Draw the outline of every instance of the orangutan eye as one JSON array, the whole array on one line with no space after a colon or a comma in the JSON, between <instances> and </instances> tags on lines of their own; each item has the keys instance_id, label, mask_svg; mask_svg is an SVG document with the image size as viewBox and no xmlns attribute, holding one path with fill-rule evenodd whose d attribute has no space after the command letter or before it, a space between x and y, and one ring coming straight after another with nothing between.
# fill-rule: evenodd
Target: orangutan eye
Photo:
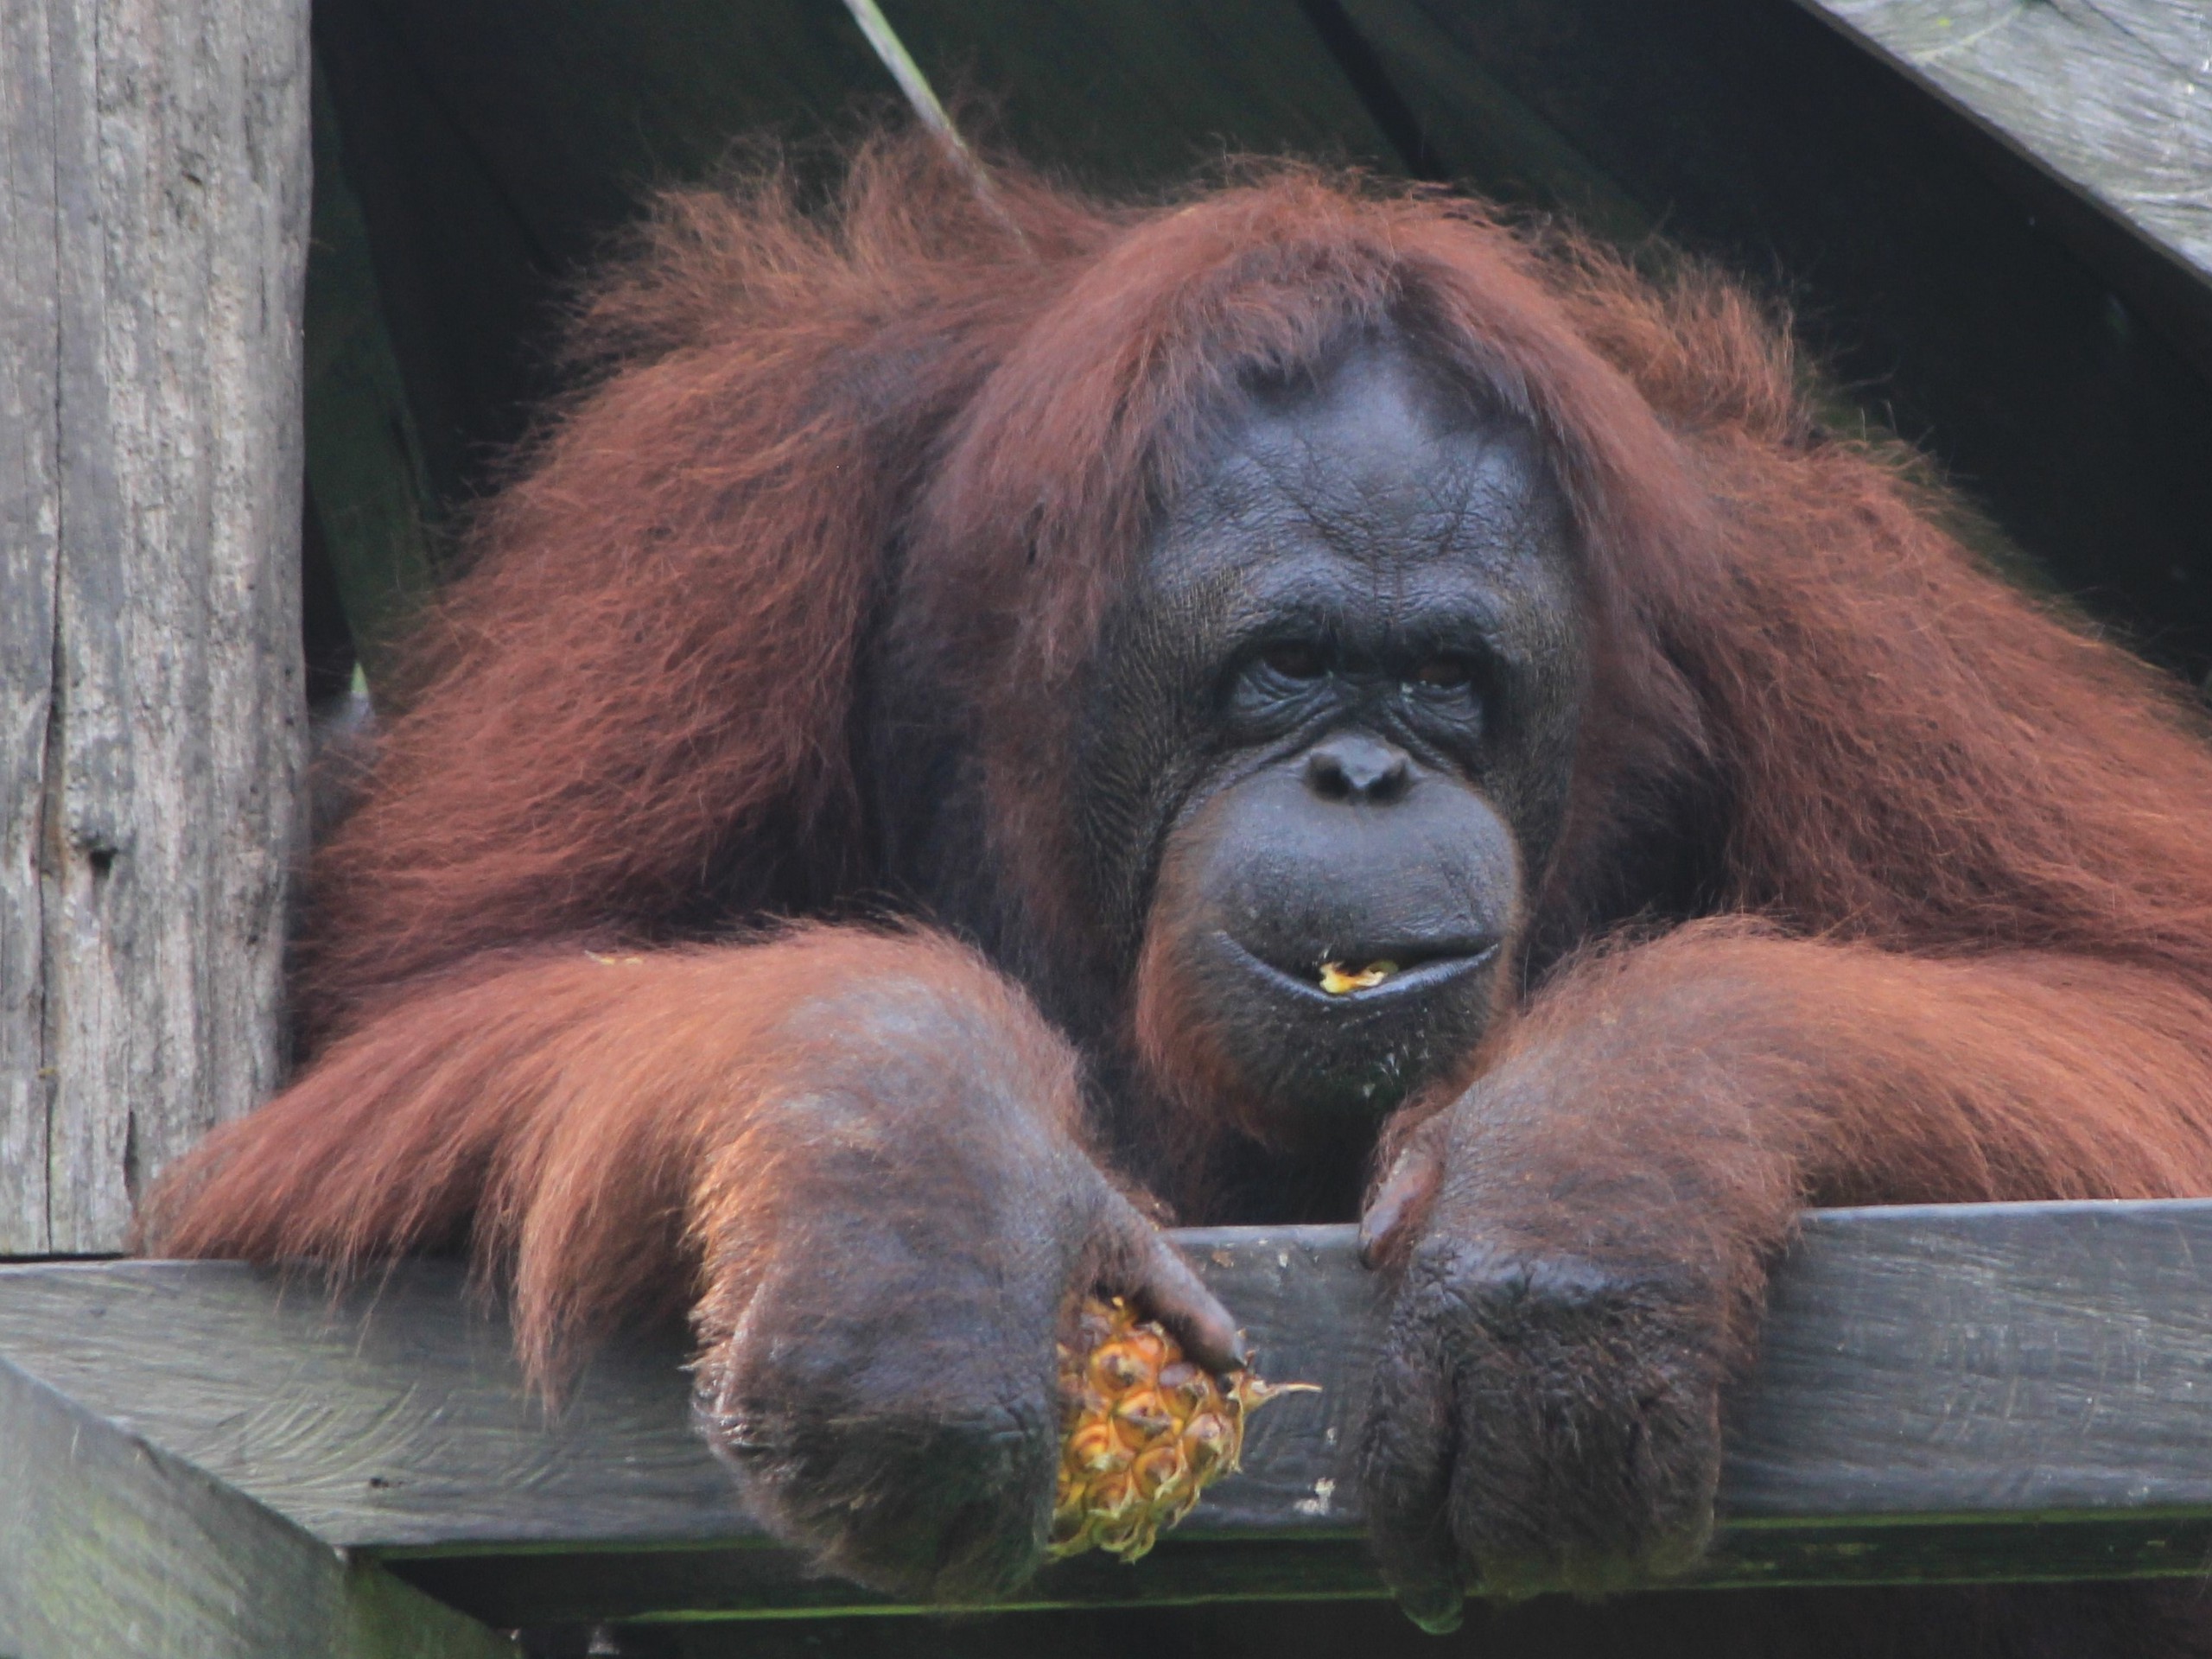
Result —
<instances>
[{"instance_id":1,"label":"orangutan eye","mask_svg":"<svg viewBox=\"0 0 2212 1659\"><path fill-rule=\"evenodd\" d=\"M1286 642L1270 646L1262 653L1261 662L1271 671L1288 679L1304 681L1319 677L1325 671L1322 652L1310 643Z\"/></svg>"},{"instance_id":2,"label":"orangutan eye","mask_svg":"<svg viewBox=\"0 0 2212 1659\"><path fill-rule=\"evenodd\" d=\"M1426 661L1415 672L1415 683L1432 690L1452 691L1464 690L1471 684L1473 675L1470 664L1463 659L1451 657L1437 657Z\"/></svg>"}]
</instances>

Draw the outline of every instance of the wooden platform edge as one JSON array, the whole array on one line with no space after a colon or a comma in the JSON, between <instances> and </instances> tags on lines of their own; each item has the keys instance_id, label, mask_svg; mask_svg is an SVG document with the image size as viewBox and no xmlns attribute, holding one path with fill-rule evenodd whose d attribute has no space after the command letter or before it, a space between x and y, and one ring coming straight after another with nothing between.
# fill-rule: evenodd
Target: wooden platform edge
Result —
<instances>
[{"instance_id":1,"label":"wooden platform edge","mask_svg":"<svg viewBox=\"0 0 2212 1659\"><path fill-rule=\"evenodd\" d=\"M229 1264L122 1262L0 1268L0 1382L31 1427L0 1428L0 1458L23 1472L0 1484L0 1539L79 1535L105 1481L151 1514L212 1503L254 1544L253 1575L308 1547L345 1550L493 1624L899 1611L837 1581L815 1578L763 1538L691 1427L674 1340L625 1341L601 1354L557 1415L521 1391L498 1311L471 1301L451 1264L411 1263L347 1296ZM2196 1576L2212 1555L2212 1202L1960 1206L1814 1212L1777 1274L1763 1361L1732 1410L1719 1529L1711 1554L1680 1583L1713 1586ZM1050 1569L1020 1605L1055 1606L1375 1596L1349 1454L1381 1313L1381 1287L1355 1263L1348 1228L1188 1231L1179 1242L1252 1333L1271 1375L1323 1384L1255 1419L1246 1473L1216 1488L1185 1528L1137 1567L1089 1558ZM0 1633L29 1593L30 1547L0 1542ZM61 1421L110 1451L83 1465L51 1452Z\"/></svg>"},{"instance_id":2,"label":"wooden platform edge","mask_svg":"<svg viewBox=\"0 0 2212 1659\"><path fill-rule=\"evenodd\" d=\"M1796 3L1901 73L2191 276L2199 287L2212 283L2212 87L2202 65L2212 48L2212 26L2198 16L2194 25L2203 39L2187 41L2191 8L2160 9L2157 0L2113 0L2094 6L2046 0L1796 0Z\"/></svg>"},{"instance_id":3,"label":"wooden platform edge","mask_svg":"<svg viewBox=\"0 0 2212 1659\"><path fill-rule=\"evenodd\" d=\"M86 1659L86 1656L189 1655L194 1659L511 1659L519 1649L480 1624L395 1578L376 1561L333 1548L202 1471L78 1406L6 1361L0 1359L0 1655L9 1659Z\"/></svg>"},{"instance_id":4,"label":"wooden platform edge","mask_svg":"<svg viewBox=\"0 0 2212 1659\"><path fill-rule=\"evenodd\" d=\"M1789 0L1970 129L1977 141L1967 146L2031 226L2058 239L2125 303L2114 326L2126 327L2130 312L2174 346L2201 376L2212 378L2212 85L2196 67L2212 52L2212 20L2197 9L2136 0L2093 7L2071 0Z\"/></svg>"}]
</instances>

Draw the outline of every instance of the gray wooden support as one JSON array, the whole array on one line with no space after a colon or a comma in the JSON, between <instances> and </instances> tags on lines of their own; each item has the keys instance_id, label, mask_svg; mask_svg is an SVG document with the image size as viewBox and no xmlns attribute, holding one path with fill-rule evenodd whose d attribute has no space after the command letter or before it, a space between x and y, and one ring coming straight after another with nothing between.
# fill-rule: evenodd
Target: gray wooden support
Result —
<instances>
[{"instance_id":1,"label":"gray wooden support","mask_svg":"<svg viewBox=\"0 0 2212 1659\"><path fill-rule=\"evenodd\" d=\"M87 1252L118 1247L138 1185L218 1121L245 1112L272 1091L280 1064L280 952L304 736L298 592L302 291L309 210L308 0L10 0L0 8L0 1253Z\"/></svg>"},{"instance_id":2,"label":"gray wooden support","mask_svg":"<svg viewBox=\"0 0 2212 1659\"><path fill-rule=\"evenodd\" d=\"M206 1618L235 1582L266 1582L325 1622L397 1588L315 1567L317 1548L342 1550L493 1626L896 1611L874 1596L804 1572L760 1534L690 1425L677 1338L641 1334L601 1351L556 1413L521 1390L498 1308L468 1295L454 1265L416 1262L346 1294L228 1264L25 1265L0 1272L0 1654L54 1653L10 1632L52 1630L55 1599L139 1596L138 1560L176 1560L181 1600L146 1618ZM2164 1577L2200 1574L2212 1550L2212 1202L1866 1209L1814 1213L1778 1274L1762 1363L1732 1408L1719 1530L1711 1554L1681 1582L1710 1586ZM1217 1485L1183 1527L1134 1567L1092 1556L1047 1569L1022 1606L1376 1597L1348 1452L1376 1332L1381 1287L1357 1265L1348 1228L1191 1231L1181 1243L1252 1335L1268 1375L1323 1385L1255 1418L1244 1472ZM248 1633L226 1648L117 1647L115 1652L291 1653ZM112 1583L91 1566L99 1550L117 1553Z\"/></svg>"}]
</instances>

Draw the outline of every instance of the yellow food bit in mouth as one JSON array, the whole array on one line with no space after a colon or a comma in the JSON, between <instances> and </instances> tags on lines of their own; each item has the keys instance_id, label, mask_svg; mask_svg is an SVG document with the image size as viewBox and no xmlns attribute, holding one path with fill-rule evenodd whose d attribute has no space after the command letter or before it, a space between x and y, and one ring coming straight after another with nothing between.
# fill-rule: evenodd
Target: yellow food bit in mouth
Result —
<instances>
[{"instance_id":1,"label":"yellow food bit in mouth","mask_svg":"<svg viewBox=\"0 0 2212 1659\"><path fill-rule=\"evenodd\" d=\"M1341 963L1332 961L1321 963L1319 972L1319 982L1321 988L1331 995L1341 995L1355 990L1370 988L1382 983L1399 971L1398 963L1387 960L1377 960L1356 971L1347 971Z\"/></svg>"},{"instance_id":2,"label":"yellow food bit in mouth","mask_svg":"<svg viewBox=\"0 0 2212 1659\"><path fill-rule=\"evenodd\" d=\"M1186 1358L1173 1338L1158 1323L1141 1319L1126 1300L1090 1297L1079 1308L1075 1331L1058 1346L1063 1440L1048 1551L1057 1560L1096 1548L1132 1562L1149 1550L1160 1530L1176 1524L1197 1503L1203 1487L1239 1466L1246 1416L1281 1393L1316 1390L1307 1384L1268 1385L1249 1370L1217 1378Z\"/></svg>"}]
</instances>

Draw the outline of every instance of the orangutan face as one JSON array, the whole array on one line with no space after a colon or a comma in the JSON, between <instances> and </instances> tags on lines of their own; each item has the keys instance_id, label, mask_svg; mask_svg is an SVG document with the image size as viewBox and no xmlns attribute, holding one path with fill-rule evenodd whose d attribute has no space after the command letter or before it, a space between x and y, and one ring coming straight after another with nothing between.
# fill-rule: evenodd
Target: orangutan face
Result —
<instances>
[{"instance_id":1,"label":"orangutan face","mask_svg":"<svg viewBox=\"0 0 2212 1659\"><path fill-rule=\"evenodd\" d=\"M1474 1052L1515 960L1515 937L1563 817L1585 670L1567 512L1530 437L1427 380L1400 347L1368 342L1339 355L1319 377L1255 392L1231 420L1207 469L1165 517L1108 634L1084 766L1083 824L1109 907L1141 937L1140 1018L1167 1025L1256 1133L1293 1136L1320 1122L1376 1118L1426 1077Z\"/></svg>"}]
</instances>

